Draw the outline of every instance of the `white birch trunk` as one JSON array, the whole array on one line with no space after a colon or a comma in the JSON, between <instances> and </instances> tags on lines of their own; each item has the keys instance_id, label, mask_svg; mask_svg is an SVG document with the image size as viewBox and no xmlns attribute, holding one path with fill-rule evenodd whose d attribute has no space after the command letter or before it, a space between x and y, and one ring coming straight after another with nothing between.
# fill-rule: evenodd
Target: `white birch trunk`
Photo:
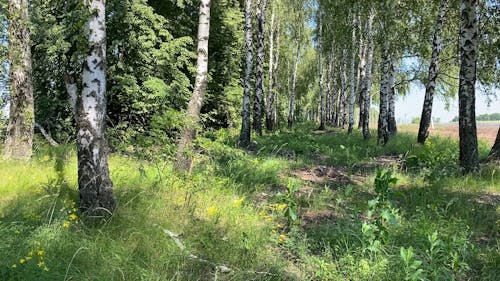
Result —
<instances>
[{"instance_id":1,"label":"white birch trunk","mask_svg":"<svg viewBox=\"0 0 500 281\"><path fill-rule=\"evenodd\" d=\"M274 44L275 22L275 8L273 5L271 20L269 39L270 48L269 53L269 71L268 92L265 105L266 105L266 128L269 132L274 129L275 125L274 126L273 109L275 100L273 75L274 73Z\"/></svg>"},{"instance_id":2,"label":"white birch trunk","mask_svg":"<svg viewBox=\"0 0 500 281\"><path fill-rule=\"evenodd\" d=\"M440 7L436 23L436 27L432 44L432 56L429 68L427 85L426 86L426 90L418 134L418 143L424 144L429 134L429 127L432 120L432 115L433 99L435 92L437 78L439 70L439 57L443 48L443 44L441 36L446 11L448 7L448 0L441 0Z\"/></svg>"},{"instance_id":3,"label":"white birch trunk","mask_svg":"<svg viewBox=\"0 0 500 281\"><path fill-rule=\"evenodd\" d=\"M192 161L190 155L192 151L193 142L196 136L199 124L201 111L207 86L209 45L210 25L210 10L211 0L201 0L200 3L199 14L198 37L198 44L197 51L198 55L197 62L197 73L192 97L191 98L187 109L185 123L181 133L181 138L179 144L176 164L176 168L181 171L188 171L191 169Z\"/></svg>"},{"instance_id":4,"label":"white birch trunk","mask_svg":"<svg viewBox=\"0 0 500 281\"><path fill-rule=\"evenodd\" d=\"M253 66L253 47L252 16L252 0L246 0L245 11L245 31L246 53L246 65L244 81L244 91L242 107L242 125L239 142L242 147L247 147L250 145L251 129L251 78Z\"/></svg>"},{"instance_id":5,"label":"white birch trunk","mask_svg":"<svg viewBox=\"0 0 500 281\"><path fill-rule=\"evenodd\" d=\"M78 181L80 196L80 209L90 215L104 215L113 212L116 205L113 193L112 184L109 176L108 161L108 149L105 135L106 127L105 117L106 113L106 29L105 0L87 0L92 15L88 21L90 52L83 65L82 82L82 92L75 98L76 119L78 128L77 139L78 161ZM75 87L70 85L70 91L74 94Z\"/></svg>"},{"instance_id":6,"label":"white birch trunk","mask_svg":"<svg viewBox=\"0 0 500 281\"><path fill-rule=\"evenodd\" d=\"M354 117L356 94L356 86L357 84L355 79L356 65L356 54L355 50L356 42L356 22L354 17L354 20L352 30L352 37L351 54L350 75L349 79L350 81L350 85L349 108L349 117L348 134L352 133L354 126Z\"/></svg>"},{"instance_id":7,"label":"white birch trunk","mask_svg":"<svg viewBox=\"0 0 500 281\"><path fill-rule=\"evenodd\" d=\"M369 122L370 118L370 107L371 94L370 96L371 89L372 69L373 55L374 49L373 26L374 13L374 9L372 9L369 16L367 24L367 33L368 41L366 59L366 63L364 79L362 90L363 108L362 121L362 125L363 137L366 139L370 138Z\"/></svg>"},{"instance_id":8,"label":"white birch trunk","mask_svg":"<svg viewBox=\"0 0 500 281\"><path fill-rule=\"evenodd\" d=\"M292 77L292 83L290 91L289 103L288 122L288 128L291 129L295 120L295 102L297 75L299 62L300 54L300 44L301 43L297 42L297 46L296 55L294 62Z\"/></svg>"},{"instance_id":9,"label":"white birch trunk","mask_svg":"<svg viewBox=\"0 0 500 281\"><path fill-rule=\"evenodd\" d=\"M475 89L477 69L478 43L478 33L476 13L477 5L477 0L462 0L461 11L460 44L461 60L459 90L459 122L460 156L460 164L465 173L479 171L478 148L475 108Z\"/></svg>"}]
</instances>

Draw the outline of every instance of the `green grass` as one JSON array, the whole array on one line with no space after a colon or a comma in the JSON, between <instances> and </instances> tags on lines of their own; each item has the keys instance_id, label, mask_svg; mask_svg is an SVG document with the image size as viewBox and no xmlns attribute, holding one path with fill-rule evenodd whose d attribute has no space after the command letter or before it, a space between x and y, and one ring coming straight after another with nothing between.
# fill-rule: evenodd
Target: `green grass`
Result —
<instances>
[{"instance_id":1,"label":"green grass","mask_svg":"<svg viewBox=\"0 0 500 281\"><path fill-rule=\"evenodd\" d=\"M377 146L375 140L364 141L361 134L357 132L350 136L340 131L320 135L312 133L313 125L301 124L293 131L283 131L255 138L256 146L251 152L235 148L236 134L230 130L207 133L197 141L199 150L192 175L180 175L174 172L169 161L146 161L123 155L111 155L110 160L111 174L118 202L117 212L110 218L97 221L82 217L74 208L78 201L75 152L70 146L56 149L39 146L31 163L0 162L0 280L406 280L419 269L421 280L500 280L500 169L493 165L484 165L480 174L462 176L456 164L458 155L457 142L443 138L432 138L426 146L417 145L413 134L400 134L383 147ZM388 206L372 208L369 202L377 196L373 186L377 167L375 159L390 155L400 157L402 166L389 165L399 182L390 189ZM336 168L352 179L350 184L335 181L313 182L300 179L294 171L319 166ZM389 211L395 214L397 222L383 225L385 234L375 234L366 230ZM413 253L411 260L420 262L417 268L406 267L400 251L411 248ZM187 250L181 251L174 241L164 233L165 229L178 234ZM286 211L296 205L299 216L294 221ZM486 157L489 148L483 143L480 148L481 157ZM283 196L292 185L300 189L287 197ZM221 273L217 266L230 267L231 273ZM189 258L190 253L200 258Z\"/></svg>"}]
</instances>

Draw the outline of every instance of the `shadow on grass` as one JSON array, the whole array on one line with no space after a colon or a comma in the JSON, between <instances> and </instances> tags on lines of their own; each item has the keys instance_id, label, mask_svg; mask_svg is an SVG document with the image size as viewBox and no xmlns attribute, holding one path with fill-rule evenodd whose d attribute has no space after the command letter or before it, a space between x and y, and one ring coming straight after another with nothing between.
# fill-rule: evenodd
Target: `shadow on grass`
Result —
<instances>
[{"instance_id":1,"label":"shadow on grass","mask_svg":"<svg viewBox=\"0 0 500 281\"><path fill-rule=\"evenodd\" d=\"M445 187L446 179L442 179L428 186L422 187L418 186L400 187L395 189L391 199L400 211L402 223L389 229L388 239L382 257L388 257L394 276L401 271L402 261L399 256L399 247L413 247L416 257L424 261L424 268L430 276L448 279L453 277L470 280L500 280L500 215L499 211L500 201L500 195L478 191L474 192L458 191ZM350 254L358 254L361 258L368 244L361 231L366 205L359 201L348 203L349 208L343 208L346 212L332 221L310 225L303 229L307 237L309 250L316 255L322 255L325 251L332 253L331 262L337 262ZM432 267L428 257L431 248L429 238L434 232L438 233L438 238L441 242L438 255L441 263ZM360 193L357 188L352 197L362 197L366 198L366 194ZM482 176L475 176L478 182L493 180ZM454 268L461 261L463 268Z\"/></svg>"}]
</instances>

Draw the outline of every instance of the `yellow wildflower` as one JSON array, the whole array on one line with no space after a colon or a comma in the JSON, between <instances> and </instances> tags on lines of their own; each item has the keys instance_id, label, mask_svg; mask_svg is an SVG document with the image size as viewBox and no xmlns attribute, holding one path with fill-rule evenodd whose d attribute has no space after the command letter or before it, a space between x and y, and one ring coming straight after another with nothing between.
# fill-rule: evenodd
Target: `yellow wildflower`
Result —
<instances>
[{"instance_id":1,"label":"yellow wildflower","mask_svg":"<svg viewBox=\"0 0 500 281\"><path fill-rule=\"evenodd\" d=\"M244 200L244 198L240 198L236 200L233 202L233 207L235 208L239 208L242 204Z\"/></svg>"},{"instance_id":2,"label":"yellow wildflower","mask_svg":"<svg viewBox=\"0 0 500 281\"><path fill-rule=\"evenodd\" d=\"M43 268L41 267L45 267L45 262L44 261L40 261L39 263L38 261L38 265L37 263L38 267Z\"/></svg>"},{"instance_id":3,"label":"yellow wildflower","mask_svg":"<svg viewBox=\"0 0 500 281\"><path fill-rule=\"evenodd\" d=\"M263 217L267 215L266 214L265 210L263 210L259 212L259 216Z\"/></svg>"},{"instance_id":4,"label":"yellow wildflower","mask_svg":"<svg viewBox=\"0 0 500 281\"><path fill-rule=\"evenodd\" d=\"M69 220L75 221L77 218L78 217L74 214L70 214L69 218L71 219Z\"/></svg>"},{"instance_id":5,"label":"yellow wildflower","mask_svg":"<svg viewBox=\"0 0 500 281\"><path fill-rule=\"evenodd\" d=\"M281 203L283 204L277 204L276 208L278 209L276 210L283 211L287 206L287 204L285 203Z\"/></svg>"},{"instance_id":6,"label":"yellow wildflower","mask_svg":"<svg viewBox=\"0 0 500 281\"><path fill-rule=\"evenodd\" d=\"M21 264L23 264L27 261L25 260L27 259L21 258L19 262Z\"/></svg>"},{"instance_id":7,"label":"yellow wildflower","mask_svg":"<svg viewBox=\"0 0 500 281\"><path fill-rule=\"evenodd\" d=\"M63 223L63 227L65 228L69 228L70 224L68 221L67 221Z\"/></svg>"},{"instance_id":8,"label":"yellow wildflower","mask_svg":"<svg viewBox=\"0 0 500 281\"><path fill-rule=\"evenodd\" d=\"M281 243L285 241L287 238L288 237L284 234L281 234L279 237L278 241Z\"/></svg>"},{"instance_id":9,"label":"yellow wildflower","mask_svg":"<svg viewBox=\"0 0 500 281\"><path fill-rule=\"evenodd\" d=\"M17 268L17 266L18 265L14 264L13 263L12 268Z\"/></svg>"},{"instance_id":10,"label":"yellow wildflower","mask_svg":"<svg viewBox=\"0 0 500 281\"><path fill-rule=\"evenodd\" d=\"M215 216L218 212L218 208L214 206L212 206L207 209L207 214L210 216Z\"/></svg>"},{"instance_id":11,"label":"yellow wildflower","mask_svg":"<svg viewBox=\"0 0 500 281\"><path fill-rule=\"evenodd\" d=\"M270 216L268 216L266 219L266 221L270 222L274 219Z\"/></svg>"},{"instance_id":12,"label":"yellow wildflower","mask_svg":"<svg viewBox=\"0 0 500 281\"><path fill-rule=\"evenodd\" d=\"M44 251L42 250L38 250L37 253L38 256L43 256L44 255Z\"/></svg>"}]
</instances>

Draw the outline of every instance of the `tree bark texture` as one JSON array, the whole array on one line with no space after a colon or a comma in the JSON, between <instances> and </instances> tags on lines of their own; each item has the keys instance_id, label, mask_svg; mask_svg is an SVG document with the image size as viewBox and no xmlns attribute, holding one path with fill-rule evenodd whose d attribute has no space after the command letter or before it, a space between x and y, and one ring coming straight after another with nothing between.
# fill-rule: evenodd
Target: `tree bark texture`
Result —
<instances>
[{"instance_id":1,"label":"tree bark texture","mask_svg":"<svg viewBox=\"0 0 500 281\"><path fill-rule=\"evenodd\" d=\"M363 99L363 93L362 91L366 73L366 56L367 48L365 40L366 34L366 28L364 31L361 24L362 22L360 17L358 23L360 32L359 41L359 55L358 53L359 60L358 67L358 71L357 75L358 79L357 91L358 95L359 112L358 129L362 129L363 125L363 115L364 111L363 106L364 106Z\"/></svg>"},{"instance_id":2,"label":"tree bark texture","mask_svg":"<svg viewBox=\"0 0 500 281\"><path fill-rule=\"evenodd\" d=\"M351 54L350 73L349 77L350 83L349 108L349 116L348 133L351 134L353 130L354 126L355 103L356 97L356 88L357 84L355 79L356 65L356 54L355 50L356 42L356 23L354 19L352 30L352 37Z\"/></svg>"},{"instance_id":3,"label":"tree bark texture","mask_svg":"<svg viewBox=\"0 0 500 281\"><path fill-rule=\"evenodd\" d=\"M10 110L4 152L4 159L24 160L25 161L29 160L32 154L32 150L34 131L34 105L32 75L32 70L29 21L29 1L25 0L10 0L8 3L8 14L9 18L8 31L8 41L9 39L8 54L10 65Z\"/></svg>"},{"instance_id":4,"label":"tree bark texture","mask_svg":"<svg viewBox=\"0 0 500 281\"><path fill-rule=\"evenodd\" d=\"M78 163L78 181L80 197L80 210L90 215L104 215L112 213L116 206L113 190L113 186L109 176L108 159L108 149L105 136L106 126L105 118L106 114L106 34L105 11L105 0L89 0L87 3L92 13L88 21L90 51L83 65L82 82L82 91L78 95L74 81L68 84L72 96L71 101L76 103L72 107L77 110L75 116L78 130L77 137Z\"/></svg>"},{"instance_id":5,"label":"tree bark texture","mask_svg":"<svg viewBox=\"0 0 500 281\"><path fill-rule=\"evenodd\" d=\"M345 129L346 124L348 123L348 104L347 99L348 95L347 93L348 89L347 78L347 50L343 50L343 52L341 62L341 71L340 76L341 86L340 93L339 110L340 122L339 126Z\"/></svg>"},{"instance_id":6,"label":"tree bark texture","mask_svg":"<svg viewBox=\"0 0 500 281\"><path fill-rule=\"evenodd\" d=\"M388 104L388 112L387 116L388 120L387 122L389 135L396 135L397 131L397 127L395 115L396 93L395 85L396 81L396 74L395 61L393 57L390 62L389 69L389 77L388 84L389 82Z\"/></svg>"},{"instance_id":7,"label":"tree bark texture","mask_svg":"<svg viewBox=\"0 0 500 281\"><path fill-rule=\"evenodd\" d=\"M262 124L263 110L264 102L263 104L264 90L264 71L265 49L265 29L266 13L268 0L257 0L256 7L257 33L257 54L256 77L255 95L254 102L254 118L253 123L255 132L259 135L262 135Z\"/></svg>"},{"instance_id":8,"label":"tree bark texture","mask_svg":"<svg viewBox=\"0 0 500 281\"><path fill-rule=\"evenodd\" d=\"M363 105L362 112L362 130L364 139L369 139L370 137L369 123L370 117L370 104L371 98L370 93L371 89L372 69L373 55L374 49L373 26L374 13L373 8L369 16L367 24L367 36L368 42L366 54L366 64L363 85L361 90L362 94L362 101Z\"/></svg>"},{"instance_id":9,"label":"tree bark texture","mask_svg":"<svg viewBox=\"0 0 500 281\"><path fill-rule=\"evenodd\" d=\"M390 86L389 81L391 60L389 52L389 45L386 38L383 47L382 54L382 58L380 88L380 103L379 108L378 131L378 137L377 142L380 144L385 145L389 139L388 124L388 102L389 98Z\"/></svg>"},{"instance_id":10,"label":"tree bark texture","mask_svg":"<svg viewBox=\"0 0 500 281\"><path fill-rule=\"evenodd\" d=\"M251 77L253 69L253 53L252 10L252 0L246 0L245 11L245 32L246 54L246 65L244 81L244 91L242 107L242 125L239 142L242 147L247 147L250 145L251 131Z\"/></svg>"},{"instance_id":11,"label":"tree bark texture","mask_svg":"<svg viewBox=\"0 0 500 281\"><path fill-rule=\"evenodd\" d=\"M210 0L200 0L199 16L198 37L198 46L197 51L198 55L197 62L197 73L192 97L191 98L187 109L185 123L181 133L181 138L179 144L176 162L176 168L181 171L188 171L191 169L192 161L192 157L191 157L193 142L196 136L200 118L200 114L207 86L209 45L210 25Z\"/></svg>"},{"instance_id":12,"label":"tree bark texture","mask_svg":"<svg viewBox=\"0 0 500 281\"><path fill-rule=\"evenodd\" d=\"M319 109L320 111L320 123L319 130L324 130L325 128L326 116L326 102L324 90L323 71L323 52L322 29L322 16L320 13L319 18L319 29L318 44L319 48L318 59L319 84L320 107Z\"/></svg>"},{"instance_id":13,"label":"tree bark texture","mask_svg":"<svg viewBox=\"0 0 500 281\"><path fill-rule=\"evenodd\" d=\"M290 91L289 103L288 122L288 129L292 129L293 124L295 120L295 102L297 75L300 56L300 44L301 43L297 42L297 46L294 63L292 75L292 83Z\"/></svg>"},{"instance_id":14,"label":"tree bark texture","mask_svg":"<svg viewBox=\"0 0 500 281\"><path fill-rule=\"evenodd\" d=\"M423 108L420 123L418 135L418 143L424 144L429 134L429 128L431 121L432 115L433 99L435 94L436 82L439 70L439 57L443 47L443 41L441 36L445 14L448 7L448 0L441 0L440 7L436 23L435 31L432 44L432 54L429 69Z\"/></svg>"},{"instance_id":15,"label":"tree bark texture","mask_svg":"<svg viewBox=\"0 0 500 281\"><path fill-rule=\"evenodd\" d=\"M274 70L274 44L275 22L275 18L274 5L271 17L271 22L269 36L269 42L270 46L269 55L269 71L268 92L265 105L266 107L265 111L266 115L266 129L271 132L275 127L273 115L273 110L275 101L274 84L273 78Z\"/></svg>"},{"instance_id":16,"label":"tree bark texture","mask_svg":"<svg viewBox=\"0 0 500 281\"><path fill-rule=\"evenodd\" d=\"M460 155L460 165L466 173L479 170L478 148L475 107L475 90L478 49L478 33L476 13L477 5L477 0L463 0L461 6L460 48L461 58L459 92L459 121Z\"/></svg>"}]
</instances>

